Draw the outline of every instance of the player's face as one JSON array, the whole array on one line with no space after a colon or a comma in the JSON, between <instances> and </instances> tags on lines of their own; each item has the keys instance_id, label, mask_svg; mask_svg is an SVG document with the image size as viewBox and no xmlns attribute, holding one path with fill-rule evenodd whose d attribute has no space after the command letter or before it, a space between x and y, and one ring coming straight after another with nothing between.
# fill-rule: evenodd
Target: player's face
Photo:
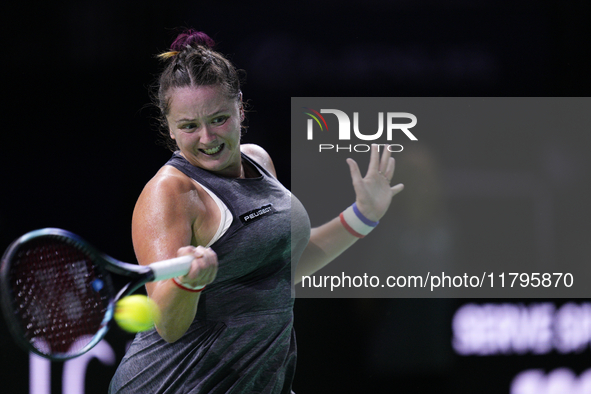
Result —
<instances>
[{"instance_id":1,"label":"player's face","mask_svg":"<svg viewBox=\"0 0 591 394\"><path fill-rule=\"evenodd\" d=\"M167 119L171 137L175 140L182 154L191 164L227 177L240 177L242 173L240 149L240 136L242 115L241 104L239 100L228 98L220 87L215 84L210 86L186 87L173 89L170 98L170 108Z\"/></svg>"}]
</instances>

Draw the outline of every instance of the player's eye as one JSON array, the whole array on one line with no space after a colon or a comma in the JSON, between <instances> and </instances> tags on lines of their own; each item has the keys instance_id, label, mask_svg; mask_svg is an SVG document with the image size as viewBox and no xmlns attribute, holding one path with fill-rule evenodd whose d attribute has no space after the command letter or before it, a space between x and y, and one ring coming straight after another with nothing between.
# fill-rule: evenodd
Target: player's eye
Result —
<instances>
[{"instance_id":1,"label":"player's eye","mask_svg":"<svg viewBox=\"0 0 591 394\"><path fill-rule=\"evenodd\" d=\"M215 118L212 120L212 124L217 125L223 125L229 118L229 116L227 115L222 115L224 116L219 116Z\"/></svg>"},{"instance_id":2,"label":"player's eye","mask_svg":"<svg viewBox=\"0 0 591 394\"><path fill-rule=\"evenodd\" d=\"M197 124L195 123L185 123L187 124L183 124L178 128L185 131L189 131L193 129L197 128Z\"/></svg>"}]
</instances>

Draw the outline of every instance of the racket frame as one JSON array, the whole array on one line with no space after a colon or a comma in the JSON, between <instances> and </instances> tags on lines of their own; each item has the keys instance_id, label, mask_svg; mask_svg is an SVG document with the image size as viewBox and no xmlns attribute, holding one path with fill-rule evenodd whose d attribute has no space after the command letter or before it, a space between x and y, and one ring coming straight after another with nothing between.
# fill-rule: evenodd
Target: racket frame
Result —
<instances>
[{"instance_id":1,"label":"racket frame","mask_svg":"<svg viewBox=\"0 0 591 394\"><path fill-rule=\"evenodd\" d=\"M23 348L45 358L55 361L63 361L80 356L90 350L104 338L113 322L115 306L118 300L134 292L142 286L149 282L168 279L178 276L186 275L189 271L194 256L183 256L146 265L140 265L123 262L99 251L79 236L66 230L55 228L45 228L28 232L12 242L3 255L0 267L0 304L10 332L18 344ZM99 329L89 342L75 354L54 353L50 354L42 352L23 336L22 322L16 316L13 304L13 287L10 281L10 270L12 257L27 243L40 238L55 238L70 244L89 257L92 262L103 274L106 280L105 286L109 287L109 298L107 308ZM110 273L131 279L116 292Z\"/></svg>"}]
</instances>

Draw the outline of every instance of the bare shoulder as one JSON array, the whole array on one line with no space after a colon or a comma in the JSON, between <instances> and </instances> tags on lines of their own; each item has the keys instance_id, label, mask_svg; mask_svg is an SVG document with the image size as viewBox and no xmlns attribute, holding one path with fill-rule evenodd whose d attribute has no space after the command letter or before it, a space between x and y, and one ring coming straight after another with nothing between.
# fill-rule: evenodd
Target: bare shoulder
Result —
<instances>
[{"instance_id":1,"label":"bare shoulder","mask_svg":"<svg viewBox=\"0 0 591 394\"><path fill-rule=\"evenodd\" d=\"M158 172L145 186L137 201L132 218L132 237L137 259L140 264L175 257L178 248L194 243L193 227L203 209L203 204L196 184L188 177L174 167L164 166Z\"/></svg>"},{"instance_id":2,"label":"bare shoulder","mask_svg":"<svg viewBox=\"0 0 591 394\"><path fill-rule=\"evenodd\" d=\"M176 226L181 223L190 226L196 218L201 202L197 188L192 180L174 167L164 166L145 186L137 201L132 218L132 226L151 228L160 227L167 228Z\"/></svg>"},{"instance_id":3,"label":"bare shoulder","mask_svg":"<svg viewBox=\"0 0 591 394\"><path fill-rule=\"evenodd\" d=\"M196 194L196 185L189 178L174 167L164 166L158 172L145 186L138 200L138 204L143 203L167 203L173 200L178 200L179 197L187 194Z\"/></svg>"},{"instance_id":4,"label":"bare shoulder","mask_svg":"<svg viewBox=\"0 0 591 394\"><path fill-rule=\"evenodd\" d=\"M270 156L267 151L258 145L254 144L241 144L241 151L250 157L274 176L277 177L276 171L274 165Z\"/></svg>"}]
</instances>

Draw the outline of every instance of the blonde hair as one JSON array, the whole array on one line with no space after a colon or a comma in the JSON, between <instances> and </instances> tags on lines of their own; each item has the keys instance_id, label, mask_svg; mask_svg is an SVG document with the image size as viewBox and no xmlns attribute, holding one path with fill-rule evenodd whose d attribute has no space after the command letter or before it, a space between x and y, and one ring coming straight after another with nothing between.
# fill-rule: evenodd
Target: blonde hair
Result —
<instances>
[{"instance_id":1,"label":"blonde hair","mask_svg":"<svg viewBox=\"0 0 591 394\"><path fill-rule=\"evenodd\" d=\"M178 54L180 52L178 51L168 51L157 55L158 58L162 60L165 60L170 58Z\"/></svg>"}]
</instances>

